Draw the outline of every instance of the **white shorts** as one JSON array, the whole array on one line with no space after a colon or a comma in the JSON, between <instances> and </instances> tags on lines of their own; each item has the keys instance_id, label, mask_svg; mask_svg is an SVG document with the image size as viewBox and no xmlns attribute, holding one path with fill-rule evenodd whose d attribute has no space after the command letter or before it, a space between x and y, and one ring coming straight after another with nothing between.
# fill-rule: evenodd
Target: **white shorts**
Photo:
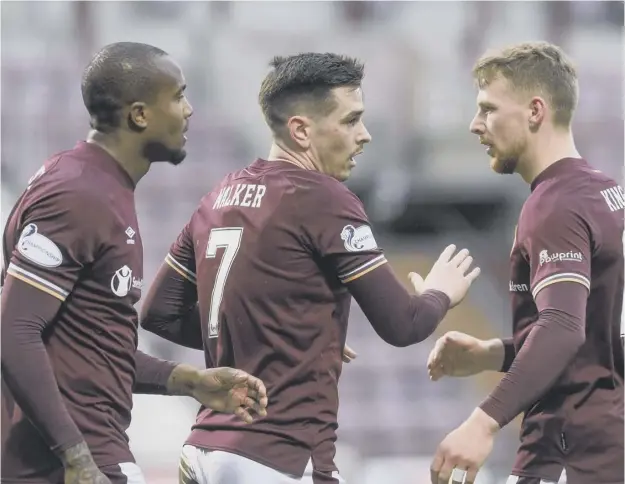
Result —
<instances>
[{"instance_id":1,"label":"white shorts","mask_svg":"<svg viewBox=\"0 0 625 484\"><path fill-rule=\"evenodd\" d=\"M119 463L121 464L101 468L102 472L110 479L112 484L147 484L141 470L135 463Z\"/></svg>"},{"instance_id":2,"label":"white shorts","mask_svg":"<svg viewBox=\"0 0 625 484\"><path fill-rule=\"evenodd\" d=\"M179 484L314 484L312 460L309 462L302 477L282 473L248 458L227 452L206 450L189 445L184 445L182 450L179 469ZM332 477L336 480L336 484L345 484L344 480L335 472Z\"/></svg>"}]
</instances>

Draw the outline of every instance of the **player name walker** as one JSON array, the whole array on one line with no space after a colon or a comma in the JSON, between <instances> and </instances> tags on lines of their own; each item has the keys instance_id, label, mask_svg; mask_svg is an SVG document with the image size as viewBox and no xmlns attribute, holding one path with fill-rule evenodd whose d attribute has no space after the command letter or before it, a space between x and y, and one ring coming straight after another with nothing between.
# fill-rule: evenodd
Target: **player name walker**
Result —
<instances>
[{"instance_id":1,"label":"player name walker","mask_svg":"<svg viewBox=\"0 0 625 484\"><path fill-rule=\"evenodd\" d=\"M258 208L261 206L262 200L266 192L266 185L244 184L237 184L223 187L220 191L213 205L213 209L218 209L229 206L237 206L254 208Z\"/></svg>"}]
</instances>

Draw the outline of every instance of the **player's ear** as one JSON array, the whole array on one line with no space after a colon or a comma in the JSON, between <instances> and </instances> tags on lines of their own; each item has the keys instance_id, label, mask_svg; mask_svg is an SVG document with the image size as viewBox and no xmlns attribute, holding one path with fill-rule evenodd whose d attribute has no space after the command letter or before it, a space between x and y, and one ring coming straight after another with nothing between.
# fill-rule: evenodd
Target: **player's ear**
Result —
<instances>
[{"instance_id":1,"label":"player's ear","mask_svg":"<svg viewBox=\"0 0 625 484\"><path fill-rule=\"evenodd\" d=\"M135 102L131 104L128 114L128 123L130 128L135 130L142 131L147 128L148 121L147 117L147 105L143 102Z\"/></svg>"},{"instance_id":2,"label":"player's ear","mask_svg":"<svg viewBox=\"0 0 625 484\"><path fill-rule=\"evenodd\" d=\"M301 116L291 116L287 122L287 126L289 134L293 142L294 142L303 149L308 149L310 146L310 140L312 128L308 119L308 118Z\"/></svg>"},{"instance_id":3,"label":"player's ear","mask_svg":"<svg viewBox=\"0 0 625 484\"><path fill-rule=\"evenodd\" d=\"M529 119L528 119L530 130L534 131L540 127L544 121L546 116L547 106L545 101L542 97L536 96L530 100L529 107Z\"/></svg>"}]
</instances>

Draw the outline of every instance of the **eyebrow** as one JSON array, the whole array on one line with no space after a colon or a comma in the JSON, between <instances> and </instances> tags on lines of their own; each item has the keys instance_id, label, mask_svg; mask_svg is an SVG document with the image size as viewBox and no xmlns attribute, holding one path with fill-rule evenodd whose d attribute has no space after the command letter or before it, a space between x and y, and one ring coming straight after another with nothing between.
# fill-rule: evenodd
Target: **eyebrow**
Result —
<instances>
[{"instance_id":1,"label":"eyebrow","mask_svg":"<svg viewBox=\"0 0 625 484\"><path fill-rule=\"evenodd\" d=\"M493 109L497 107L493 104L488 102L482 101L478 103L478 107L482 108L480 109L491 108Z\"/></svg>"},{"instance_id":2,"label":"eyebrow","mask_svg":"<svg viewBox=\"0 0 625 484\"><path fill-rule=\"evenodd\" d=\"M356 110L350 112L341 119L344 121L362 116L363 112L364 114L364 109L360 110Z\"/></svg>"}]
</instances>

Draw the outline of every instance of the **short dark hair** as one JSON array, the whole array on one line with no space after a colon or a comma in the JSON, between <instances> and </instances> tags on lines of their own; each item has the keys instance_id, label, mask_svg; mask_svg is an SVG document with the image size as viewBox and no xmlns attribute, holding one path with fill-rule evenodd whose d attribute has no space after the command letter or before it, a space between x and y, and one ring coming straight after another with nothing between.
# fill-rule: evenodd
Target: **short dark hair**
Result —
<instances>
[{"instance_id":1,"label":"short dark hair","mask_svg":"<svg viewBox=\"0 0 625 484\"><path fill-rule=\"evenodd\" d=\"M288 118L296 114L296 109L304 109L309 114L327 114L335 108L335 101L331 94L331 90L338 87L360 87L364 74L364 64L354 58L331 53L301 53L287 57L277 56L269 63L272 69L262 82L259 97L259 103L267 123L274 134L278 134L285 125Z\"/></svg>"},{"instance_id":2,"label":"short dark hair","mask_svg":"<svg viewBox=\"0 0 625 484\"><path fill-rule=\"evenodd\" d=\"M158 70L153 62L155 58L167 55L165 51L147 44L130 42L119 42L105 46L95 55L84 71L81 86L84 104L91 117L90 125L94 129L106 132L118 127L120 122L119 113L124 106L140 100L152 100L158 91Z\"/></svg>"}]
</instances>

